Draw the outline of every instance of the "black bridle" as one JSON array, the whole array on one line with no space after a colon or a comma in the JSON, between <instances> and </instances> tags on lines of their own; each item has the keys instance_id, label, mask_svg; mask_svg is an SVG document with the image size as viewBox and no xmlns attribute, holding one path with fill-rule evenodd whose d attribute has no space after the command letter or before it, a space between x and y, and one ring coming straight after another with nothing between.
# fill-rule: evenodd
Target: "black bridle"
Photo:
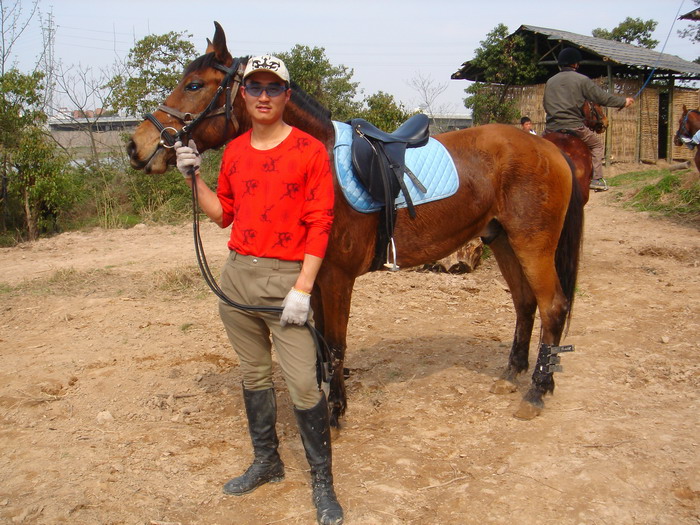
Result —
<instances>
[{"instance_id":1,"label":"black bridle","mask_svg":"<svg viewBox=\"0 0 700 525\"><path fill-rule=\"evenodd\" d=\"M680 142L680 138L682 137L690 139L693 135L687 127L689 115L692 113L700 114L700 111L692 109L687 111L681 122L680 126L676 133L677 142Z\"/></svg>"},{"instance_id":2,"label":"black bridle","mask_svg":"<svg viewBox=\"0 0 700 525\"><path fill-rule=\"evenodd\" d=\"M171 150L179 139L184 145L186 139L195 127L205 119L225 114L226 126L231 122L236 133L239 128L239 124L232 109L233 104L242 80L244 61L240 58L236 58L231 67L218 63L213 63L214 68L225 73L209 105L200 113L182 112L176 109L160 104L157 109L174 117L182 123L182 128L178 130L170 126L165 126L151 113L144 114L144 118L154 125L160 134L159 146ZM224 104L217 108L216 106L221 95L225 90L225 99Z\"/></svg>"},{"instance_id":3,"label":"black bridle","mask_svg":"<svg viewBox=\"0 0 700 525\"><path fill-rule=\"evenodd\" d=\"M180 130L162 124L152 113L145 114L144 118L153 124L160 133L160 141L156 151L160 148L173 149L176 142L180 141L184 144L194 128L205 119L224 114L226 118L226 127L231 122L234 127L234 135L239 129L239 124L232 109L243 75L244 60L236 57L231 67L214 62L213 67L225 73L210 103L201 113L186 113L161 104L157 109L178 119L183 124ZM283 307L249 305L238 303L229 298L218 284L209 267L205 254L200 232L197 182L192 178L193 237L197 261L202 276L213 293L224 303L239 310L282 314ZM327 398L330 379L333 374L331 351L323 337L313 325L307 321L306 326L310 332L317 350L317 378L319 385L323 387ZM217 102L224 91L226 92L224 104L217 108Z\"/></svg>"}]
</instances>

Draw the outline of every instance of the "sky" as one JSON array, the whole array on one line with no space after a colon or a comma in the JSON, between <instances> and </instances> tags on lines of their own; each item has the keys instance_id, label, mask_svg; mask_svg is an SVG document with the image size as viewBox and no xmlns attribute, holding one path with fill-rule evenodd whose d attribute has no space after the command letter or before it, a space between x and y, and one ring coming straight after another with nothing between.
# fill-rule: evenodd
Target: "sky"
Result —
<instances>
[{"instance_id":1,"label":"sky","mask_svg":"<svg viewBox=\"0 0 700 525\"><path fill-rule=\"evenodd\" d=\"M695 8L694 0L589 0L585 2L504 0L498 2L457 0L131 0L38 0L41 13L51 12L56 28L54 58L66 67L78 65L95 69L107 68L118 59L124 59L135 42L149 34L163 34L171 31L188 33L197 50L204 54L207 38L213 38L215 20L221 24L226 33L228 48L234 56L251 55L287 51L297 44L323 48L332 65L343 65L353 70L353 81L358 82L364 96L381 91L392 95L408 109L415 108L422 97L411 84L420 78L445 89L434 105L442 113L468 113L463 104L468 81L449 78L465 61L470 60L488 33L502 22L512 33L523 24L563 30L589 36L594 28L612 29L628 17L657 20L658 26L652 37L660 41L658 52L666 44L664 51L690 61L700 56L700 46L678 36L677 31L691 24L675 18ZM39 23L33 23L19 39L13 51L20 70L31 70L43 45ZM26 11L32 0L21 0ZM0 0L4 7L15 0Z\"/></svg>"}]
</instances>

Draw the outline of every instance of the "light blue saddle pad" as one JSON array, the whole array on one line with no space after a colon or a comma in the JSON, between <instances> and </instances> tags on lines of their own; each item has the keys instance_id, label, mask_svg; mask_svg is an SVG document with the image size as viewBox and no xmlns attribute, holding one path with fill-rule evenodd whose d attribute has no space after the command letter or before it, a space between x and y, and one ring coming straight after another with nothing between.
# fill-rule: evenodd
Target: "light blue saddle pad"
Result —
<instances>
[{"instance_id":1,"label":"light blue saddle pad","mask_svg":"<svg viewBox=\"0 0 700 525\"><path fill-rule=\"evenodd\" d=\"M427 190L424 194L415 186L409 177L405 176L404 180L414 206L448 197L454 194L459 186L458 174L453 160L443 145L431 137L426 146L406 149L405 163ZM384 204L373 199L357 179L353 170L351 153L352 129L349 124L333 121L336 138L334 148L334 160L336 173L345 198L352 207L359 212L368 213L379 211ZM398 207L407 207L404 195L400 192L395 202Z\"/></svg>"}]
</instances>

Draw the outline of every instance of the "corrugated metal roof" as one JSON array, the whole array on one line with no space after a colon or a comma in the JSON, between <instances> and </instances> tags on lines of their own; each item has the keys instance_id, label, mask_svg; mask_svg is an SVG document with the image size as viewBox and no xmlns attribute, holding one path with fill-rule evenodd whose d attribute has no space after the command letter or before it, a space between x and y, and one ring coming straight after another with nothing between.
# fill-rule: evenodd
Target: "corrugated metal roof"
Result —
<instances>
[{"instance_id":1,"label":"corrugated metal roof","mask_svg":"<svg viewBox=\"0 0 700 525\"><path fill-rule=\"evenodd\" d=\"M700 64L684 60L674 55L660 53L656 51L620 42L553 29L527 25L522 25L515 34L525 31L545 35L551 40L568 42L575 46L600 56L604 60L608 60L621 65L637 67L657 68L657 70L674 72L681 74L700 75Z\"/></svg>"}]
</instances>

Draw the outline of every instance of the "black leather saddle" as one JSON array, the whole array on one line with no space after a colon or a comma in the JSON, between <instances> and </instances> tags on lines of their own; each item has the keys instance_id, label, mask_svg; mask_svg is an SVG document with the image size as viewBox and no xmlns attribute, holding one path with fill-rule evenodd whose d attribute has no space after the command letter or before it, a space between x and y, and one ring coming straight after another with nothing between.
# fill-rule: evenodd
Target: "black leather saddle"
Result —
<instances>
[{"instance_id":1,"label":"black leather saddle","mask_svg":"<svg viewBox=\"0 0 700 525\"><path fill-rule=\"evenodd\" d=\"M392 133L384 132L363 119L354 119L350 121L352 133L351 158L356 177L376 202L382 203L384 212L381 216L375 259L372 269L378 269L385 254L389 243L393 244L393 234L396 212L394 202L400 191L403 192L410 217L415 218L415 210L403 177L407 174L419 190L426 193L425 187L405 164L405 153L407 148L425 146L429 139L429 118L423 114L418 114L411 117ZM394 259L393 269L398 269Z\"/></svg>"}]
</instances>

